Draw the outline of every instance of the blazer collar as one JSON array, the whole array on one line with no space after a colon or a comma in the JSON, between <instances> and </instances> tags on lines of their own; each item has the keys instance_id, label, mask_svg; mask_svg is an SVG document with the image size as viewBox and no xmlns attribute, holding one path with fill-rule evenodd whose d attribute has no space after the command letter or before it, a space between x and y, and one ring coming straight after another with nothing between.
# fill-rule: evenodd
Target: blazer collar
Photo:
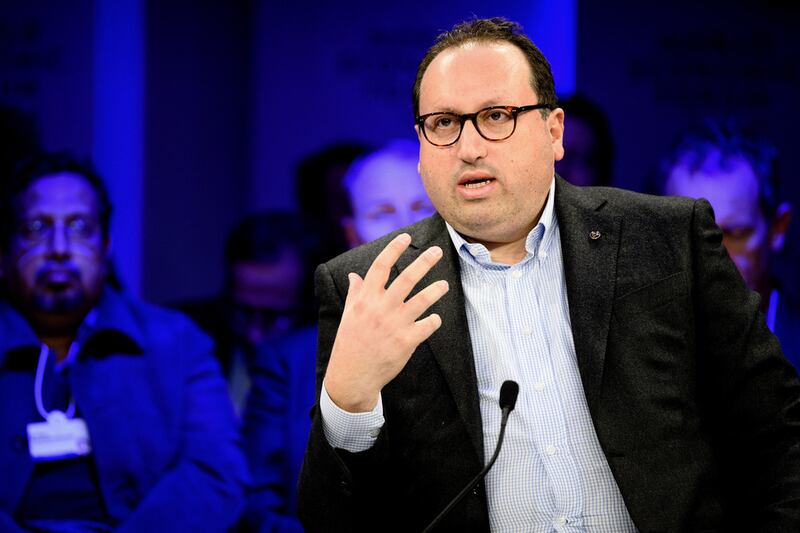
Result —
<instances>
[{"instance_id":1,"label":"blazer collar","mask_svg":"<svg viewBox=\"0 0 800 533\"><path fill-rule=\"evenodd\" d=\"M589 409L594 418L600 391L615 288L617 261L621 227L621 218L612 214L602 188L581 188L573 186L557 176L555 202L556 214L558 218L572 332L577 360Z\"/></svg>"},{"instance_id":2,"label":"blazer collar","mask_svg":"<svg viewBox=\"0 0 800 533\"><path fill-rule=\"evenodd\" d=\"M424 250L435 245L443 249L443 256L415 290L420 290L435 280L446 280L449 284L449 292L430 308L430 313L438 313L442 320L442 326L426 342L442 372L477 455L483 464L484 459L482 426L473 353L466 315L464 295L461 283L459 258L442 218L436 214L423 222L416 225L412 234L411 252L402 255L397 265L400 270L404 269Z\"/></svg>"}]
</instances>

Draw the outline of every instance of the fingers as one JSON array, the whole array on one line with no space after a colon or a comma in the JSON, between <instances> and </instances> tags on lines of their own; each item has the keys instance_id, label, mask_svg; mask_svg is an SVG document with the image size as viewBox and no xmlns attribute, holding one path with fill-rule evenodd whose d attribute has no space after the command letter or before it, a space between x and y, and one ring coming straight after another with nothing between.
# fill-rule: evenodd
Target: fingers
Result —
<instances>
[{"instance_id":1,"label":"fingers","mask_svg":"<svg viewBox=\"0 0 800 533\"><path fill-rule=\"evenodd\" d=\"M411 320L415 320L427 310L432 305L448 292L449 288L448 282L444 280L440 280L426 287L405 303L404 311Z\"/></svg>"},{"instance_id":2,"label":"fingers","mask_svg":"<svg viewBox=\"0 0 800 533\"><path fill-rule=\"evenodd\" d=\"M370 291L381 290L384 288L388 280L391 269L405 250L407 249L411 241L411 237L406 233L402 233L394 238L380 253L373 262L368 271L364 279L365 288Z\"/></svg>"},{"instance_id":3,"label":"fingers","mask_svg":"<svg viewBox=\"0 0 800 533\"><path fill-rule=\"evenodd\" d=\"M404 301L413 289L420 281L441 258L443 253L441 248L437 246L433 246L422 253L395 279L387 290L387 295L397 301Z\"/></svg>"},{"instance_id":4,"label":"fingers","mask_svg":"<svg viewBox=\"0 0 800 533\"><path fill-rule=\"evenodd\" d=\"M345 309L349 308L353 303L359 292L363 284L363 280L358 274L350 272L348 276L349 283L348 290L345 301Z\"/></svg>"},{"instance_id":5,"label":"fingers","mask_svg":"<svg viewBox=\"0 0 800 533\"><path fill-rule=\"evenodd\" d=\"M437 314L434 313L416 322L413 326L411 336L415 346L416 346L428 339L433 333L441 327L442 323L441 317Z\"/></svg>"}]
</instances>

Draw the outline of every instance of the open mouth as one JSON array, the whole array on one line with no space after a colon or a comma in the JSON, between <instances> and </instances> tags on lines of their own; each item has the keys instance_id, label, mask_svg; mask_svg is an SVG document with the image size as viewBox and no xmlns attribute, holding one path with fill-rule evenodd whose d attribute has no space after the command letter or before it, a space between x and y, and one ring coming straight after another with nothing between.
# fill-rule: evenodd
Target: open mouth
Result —
<instances>
[{"instance_id":1,"label":"open mouth","mask_svg":"<svg viewBox=\"0 0 800 533\"><path fill-rule=\"evenodd\" d=\"M476 189L484 187L494 181L494 178L484 178L482 179L470 180L463 183L463 186L470 189Z\"/></svg>"}]
</instances>

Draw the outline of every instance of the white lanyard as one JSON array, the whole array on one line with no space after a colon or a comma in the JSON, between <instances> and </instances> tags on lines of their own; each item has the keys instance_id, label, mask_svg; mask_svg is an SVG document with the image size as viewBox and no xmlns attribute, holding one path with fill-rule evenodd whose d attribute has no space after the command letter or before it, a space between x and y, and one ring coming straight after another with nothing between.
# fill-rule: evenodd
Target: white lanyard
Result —
<instances>
[{"instance_id":1,"label":"white lanyard","mask_svg":"<svg viewBox=\"0 0 800 533\"><path fill-rule=\"evenodd\" d=\"M775 334L776 318L777 318L778 300L779 298L777 289L773 289L770 295L769 305L768 307L766 319L768 327Z\"/></svg>"},{"instance_id":2,"label":"white lanyard","mask_svg":"<svg viewBox=\"0 0 800 533\"><path fill-rule=\"evenodd\" d=\"M71 396L70 402L65 414L57 410L47 412L43 405L42 394L43 379L46 366L47 358L49 354L49 349L46 344L42 344L36 375L34 389L34 394L36 406L39 413L46 421L52 415L57 414L64 414L69 420L75 415L76 409L75 399ZM70 360L77 348L77 343L72 343L68 353L67 360Z\"/></svg>"}]
</instances>

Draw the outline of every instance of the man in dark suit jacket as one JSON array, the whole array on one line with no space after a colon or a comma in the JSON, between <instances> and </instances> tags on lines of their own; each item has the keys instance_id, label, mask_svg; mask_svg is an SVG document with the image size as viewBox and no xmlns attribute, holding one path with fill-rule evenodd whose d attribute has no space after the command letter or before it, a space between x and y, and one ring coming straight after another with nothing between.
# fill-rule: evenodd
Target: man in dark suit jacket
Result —
<instances>
[{"instance_id":1,"label":"man in dark suit jacket","mask_svg":"<svg viewBox=\"0 0 800 533\"><path fill-rule=\"evenodd\" d=\"M575 459L562 471L545 468L539 477L506 460L442 522L442 530L588 531L799 530L800 517L800 383L759 313L757 296L749 293L724 249L707 201L656 198L612 189L580 189L554 176L553 162L562 157L563 111L554 106L555 94L548 62L512 22L493 19L467 22L440 37L422 61L414 89L421 176L439 214L335 259L319 267L316 279L320 310L317 376L320 394L299 486L300 517L309 531L421 530L483 466L493 446L498 423L487 405L487 359L509 357L521 367L549 358L554 368L564 364L557 353L569 353L580 384L580 399L565 381L539 382L523 369L519 373L534 389L554 386L571 410L554 419L535 411L535 401L519 406L508 424L515 437L501 454L547 463L566 455ZM536 285L564 286L566 294L525 307L524 296L512 290L496 315L510 323L523 311L545 333L571 332L567 339L547 334L544 348L530 352L503 348L518 341L512 329L500 340L492 320L474 318L492 291L477 292L466 280L474 272L502 271L524 280L523 264L553 265L542 260L542 232L554 238L558 271ZM563 448L540 445L539 436L551 431L567 434ZM561 304L567 314L553 319L550 312ZM586 409L587 419L576 418L572 406ZM362 420L381 421L364 427Z\"/></svg>"}]
</instances>

